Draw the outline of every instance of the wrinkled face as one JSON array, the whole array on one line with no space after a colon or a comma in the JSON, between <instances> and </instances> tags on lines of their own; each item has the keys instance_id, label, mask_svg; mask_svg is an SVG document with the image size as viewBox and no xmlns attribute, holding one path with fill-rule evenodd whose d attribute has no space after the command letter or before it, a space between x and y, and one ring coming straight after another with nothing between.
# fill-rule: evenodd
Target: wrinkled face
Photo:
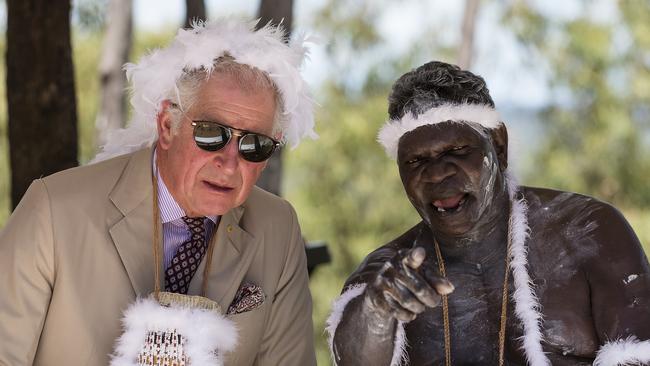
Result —
<instances>
[{"instance_id":1,"label":"wrinkled face","mask_svg":"<svg viewBox=\"0 0 650 366\"><path fill-rule=\"evenodd\" d=\"M402 136L399 143L397 160L401 178L408 198L426 223L435 231L452 236L460 236L475 228L497 194L503 194L503 181L496 150L489 132L484 128L476 124L447 122L422 126Z\"/></svg>"},{"instance_id":2,"label":"wrinkled face","mask_svg":"<svg viewBox=\"0 0 650 366\"><path fill-rule=\"evenodd\" d=\"M237 85L232 76L217 74L213 74L200 88L197 99L192 108L184 114L178 128L174 128L169 102L163 102L163 109L158 118L158 126L159 138L157 148L158 166L164 181L173 197L189 216L198 216L221 215L240 205L245 201L267 162L253 163L242 159L238 152L238 139L235 135L226 146L219 151L213 152L202 150L194 143L192 120L212 121L238 129L272 136L274 117L276 105L273 92L269 90L244 91Z\"/></svg>"}]
</instances>

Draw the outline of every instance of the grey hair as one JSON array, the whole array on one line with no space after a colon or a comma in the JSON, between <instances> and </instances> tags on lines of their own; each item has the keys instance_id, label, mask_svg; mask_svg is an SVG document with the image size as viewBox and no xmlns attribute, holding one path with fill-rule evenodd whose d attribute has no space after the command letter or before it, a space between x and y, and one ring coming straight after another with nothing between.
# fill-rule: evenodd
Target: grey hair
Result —
<instances>
[{"instance_id":1,"label":"grey hair","mask_svg":"<svg viewBox=\"0 0 650 366\"><path fill-rule=\"evenodd\" d=\"M260 90L270 90L273 92L276 105L272 131L273 137L279 132L283 132L282 129L284 114L283 102L281 94L277 86L266 73L258 69L245 64L241 64L237 62L230 55L219 57L215 62L213 70L209 73L204 69L198 69L185 72L183 74L176 84L176 89L171 91L166 98L179 107L170 110L173 116L173 121L174 129L178 129L184 113L188 112L194 105L198 98L198 92L203 83L207 81L211 75L225 75L233 77L238 86L243 90L247 92L254 92Z\"/></svg>"},{"instance_id":2,"label":"grey hair","mask_svg":"<svg viewBox=\"0 0 650 366\"><path fill-rule=\"evenodd\" d=\"M388 111L390 119L395 120L402 118L405 114L410 112L414 117L434 107L444 104L474 104L487 105L494 108L494 103L483 78L468 71L461 69L457 66L437 61L433 61L425 64L401 76L394 84L388 99L389 103Z\"/></svg>"}]
</instances>

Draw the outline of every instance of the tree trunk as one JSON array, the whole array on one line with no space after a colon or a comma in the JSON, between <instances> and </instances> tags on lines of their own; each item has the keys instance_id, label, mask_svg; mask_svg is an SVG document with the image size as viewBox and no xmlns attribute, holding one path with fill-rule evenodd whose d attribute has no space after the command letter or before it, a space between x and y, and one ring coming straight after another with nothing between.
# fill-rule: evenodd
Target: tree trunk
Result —
<instances>
[{"instance_id":1,"label":"tree trunk","mask_svg":"<svg viewBox=\"0 0 650 366\"><path fill-rule=\"evenodd\" d=\"M289 36L292 30L293 0L261 0L258 15L260 21L258 24L258 29L270 22L273 24L279 24L281 23ZM279 149L269 160L266 168L257 183L258 186L268 191L277 195L281 195L282 173L282 161L283 149Z\"/></svg>"},{"instance_id":2,"label":"tree trunk","mask_svg":"<svg viewBox=\"0 0 650 366\"><path fill-rule=\"evenodd\" d=\"M121 67L127 62L132 43L132 0L110 0L100 62L99 66L100 80L100 104L96 119L97 139L97 145L101 146L106 142L107 132L124 126L127 118L125 93L126 85L126 76Z\"/></svg>"},{"instance_id":3,"label":"tree trunk","mask_svg":"<svg viewBox=\"0 0 650 366\"><path fill-rule=\"evenodd\" d=\"M11 196L13 208L17 205L32 180L65 169L78 165L77 155L78 147L76 104L70 33L70 2L66 1L34 0L7 0L7 50L6 57L7 73L6 86L8 102L8 132L10 151L10 164L12 173L11 186Z\"/></svg>"},{"instance_id":4,"label":"tree trunk","mask_svg":"<svg viewBox=\"0 0 650 366\"><path fill-rule=\"evenodd\" d=\"M192 20L200 20L205 21L207 18L205 5L204 0L186 0L186 16L185 21L184 28L190 28Z\"/></svg>"},{"instance_id":5,"label":"tree trunk","mask_svg":"<svg viewBox=\"0 0 650 366\"><path fill-rule=\"evenodd\" d=\"M273 24L282 24L288 35L290 35L292 28L293 0L261 0L259 10L257 15L260 19L258 26L258 28L265 25L270 22Z\"/></svg>"},{"instance_id":6,"label":"tree trunk","mask_svg":"<svg viewBox=\"0 0 650 366\"><path fill-rule=\"evenodd\" d=\"M459 51L458 66L463 69L469 69L471 66L473 58L473 52L474 32L480 0L466 0L466 5L464 13L462 28L462 37Z\"/></svg>"}]
</instances>

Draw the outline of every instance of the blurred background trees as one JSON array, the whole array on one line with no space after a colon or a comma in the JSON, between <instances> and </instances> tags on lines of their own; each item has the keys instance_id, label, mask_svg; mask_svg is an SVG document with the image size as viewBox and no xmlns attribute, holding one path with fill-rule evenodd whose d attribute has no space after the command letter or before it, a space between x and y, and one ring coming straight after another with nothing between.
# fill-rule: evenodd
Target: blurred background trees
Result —
<instances>
[{"instance_id":1,"label":"blurred background trees","mask_svg":"<svg viewBox=\"0 0 650 366\"><path fill-rule=\"evenodd\" d=\"M528 183L551 186L590 194L618 205L645 207L650 206L650 161L649 157L650 123L650 2L642 0L612 2L607 19L598 19L587 5L581 16L569 19L550 19L524 2L518 2L506 11L505 17L530 57L543 60L551 71L549 81L554 97L550 104L539 111L544 122L547 135L527 172Z\"/></svg>"},{"instance_id":2,"label":"blurred background trees","mask_svg":"<svg viewBox=\"0 0 650 366\"><path fill-rule=\"evenodd\" d=\"M96 145L100 146L106 143L106 132L112 130L125 127L127 116L126 92L127 84L126 76L121 66L127 62L131 50L133 34L133 21L132 0L111 0L105 5L107 17L103 22L104 28L98 69L100 86L99 97L99 107L96 118L97 138Z\"/></svg>"},{"instance_id":3,"label":"blurred background trees","mask_svg":"<svg viewBox=\"0 0 650 366\"><path fill-rule=\"evenodd\" d=\"M327 240L334 261L316 270L311 279L319 364L330 364L322 327L332 300L337 296L345 279L367 253L419 222L403 192L396 167L375 141L376 132L386 119L386 99L391 83L401 74L432 59L468 64L470 69L485 77L512 136L516 171L523 183L575 191L609 201L622 210L647 248L650 243L650 156L650 6L646 0L546 1L491 0L456 2L413 0L388 1L287 0L281 2L259 1L242 16L277 20L283 17L285 24L294 31L309 31L321 38L322 46L314 47L310 75L319 107L316 114L319 140L307 141L295 150L284 149L277 187L296 208L306 238ZM111 77L101 75L99 67L109 56L123 59L124 47L115 47L113 52L103 50L112 22L111 0L75 0L72 12L72 42L78 123L71 117L56 123L54 113L46 121L55 126L64 123L76 125L79 134L77 159L83 164L93 157L99 142L95 124L100 115L101 86ZM127 60L135 61L147 50L166 44L193 11L180 11L177 22L157 29L140 29L134 24ZM0 98L0 228L10 213L7 113L6 97ZM219 3L206 1L203 10L206 18L229 14ZM0 93L5 96L5 84L0 84ZM5 65L0 65L0 75L5 75ZM513 62L522 66L514 70Z\"/></svg>"},{"instance_id":4,"label":"blurred background trees","mask_svg":"<svg viewBox=\"0 0 650 366\"><path fill-rule=\"evenodd\" d=\"M52 7L47 0L33 1L7 0L6 59L6 89L12 91L7 96L9 152L11 171L11 207L15 207L33 179L75 166L77 162L77 124L75 86L70 35L70 3L64 3L59 6Z\"/></svg>"},{"instance_id":5,"label":"blurred background trees","mask_svg":"<svg viewBox=\"0 0 650 366\"><path fill-rule=\"evenodd\" d=\"M260 0L257 16L258 20L257 29L270 23L275 25L282 24L289 38L291 35L293 24L293 0ZM283 155L284 148L279 148L268 161L265 169L258 180L257 185L262 188L277 195L281 195L283 168Z\"/></svg>"}]
</instances>

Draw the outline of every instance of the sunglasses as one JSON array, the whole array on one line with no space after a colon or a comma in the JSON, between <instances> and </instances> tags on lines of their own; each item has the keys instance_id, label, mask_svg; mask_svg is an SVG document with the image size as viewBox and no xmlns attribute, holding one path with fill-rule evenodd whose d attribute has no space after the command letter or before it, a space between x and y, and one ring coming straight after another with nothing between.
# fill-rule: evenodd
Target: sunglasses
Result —
<instances>
[{"instance_id":1,"label":"sunglasses","mask_svg":"<svg viewBox=\"0 0 650 366\"><path fill-rule=\"evenodd\" d=\"M194 141L198 147L206 151L214 152L223 148L229 143L233 136L238 136L238 150L241 157L245 160L251 162L261 162L269 159L280 143L272 138L262 134L242 130L238 130L212 121L192 121Z\"/></svg>"}]
</instances>

